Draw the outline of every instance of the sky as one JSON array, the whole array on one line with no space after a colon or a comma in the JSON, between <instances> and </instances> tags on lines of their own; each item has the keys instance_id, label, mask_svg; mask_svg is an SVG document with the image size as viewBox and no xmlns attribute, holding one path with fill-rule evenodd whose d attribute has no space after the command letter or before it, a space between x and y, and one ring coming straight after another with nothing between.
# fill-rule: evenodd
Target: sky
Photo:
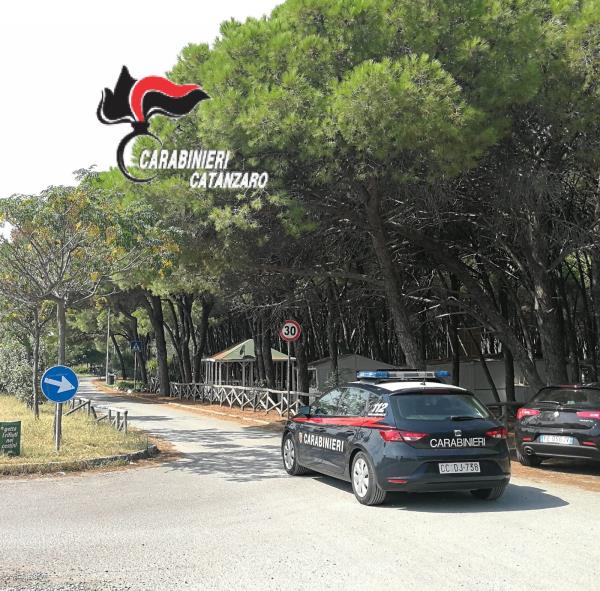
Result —
<instances>
[{"instance_id":1,"label":"sky","mask_svg":"<svg viewBox=\"0 0 600 591\"><path fill-rule=\"evenodd\" d=\"M0 68L2 79L0 86L0 198L17 193L34 194L51 185L74 184L73 170L96 165L99 171L115 165L115 148L125 132L124 125L102 125L95 116L103 87L113 88L122 66L127 65L132 76L136 79L151 75L162 75L173 66L181 49L190 42L213 42L218 35L220 23L231 18L238 20L269 14L281 0L219 0L215 2L174 0L113 0L73 2L64 0L42 1L21 0L3 4L0 25Z\"/></svg>"}]
</instances>

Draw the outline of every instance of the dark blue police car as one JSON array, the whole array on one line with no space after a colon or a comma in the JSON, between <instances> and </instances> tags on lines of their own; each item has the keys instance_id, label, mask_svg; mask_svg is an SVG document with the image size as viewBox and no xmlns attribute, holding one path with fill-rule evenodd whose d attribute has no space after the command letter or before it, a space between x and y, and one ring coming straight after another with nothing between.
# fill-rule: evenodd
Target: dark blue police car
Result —
<instances>
[{"instance_id":1,"label":"dark blue police car","mask_svg":"<svg viewBox=\"0 0 600 591\"><path fill-rule=\"evenodd\" d=\"M470 490L475 497L494 500L502 495L510 479L510 462L506 429L491 416L483 404L468 390L443 383L440 378L448 372L379 370L357 372L358 381L332 388L310 406L302 407L297 415L287 422L282 439L283 468L292 475L315 471L351 482L357 501L367 505L382 504L388 491L447 491Z\"/></svg>"}]
</instances>

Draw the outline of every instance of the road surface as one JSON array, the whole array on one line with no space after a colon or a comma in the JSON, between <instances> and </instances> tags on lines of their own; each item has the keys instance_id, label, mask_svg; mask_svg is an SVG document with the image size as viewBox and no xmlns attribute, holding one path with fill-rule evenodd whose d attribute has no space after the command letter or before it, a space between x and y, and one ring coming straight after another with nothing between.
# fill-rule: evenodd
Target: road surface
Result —
<instances>
[{"instance_id":1,"label":"road surface","mask_svg":"<svg viewBox=\"0 0 600 591\"><path fill-rule=\"evenodd\" d=\"M279 437L270 430L189 413L177 408L110 396L95 391L89 381L83 381L83 395L128 409L134 424L171 441L183 456L170 461L119 471L0 481L0 590L140 590L302 589L513 590L598 589L600 556L600 494L550 482L545 488L536 482L516 477L500 502L484 502L462 493L395 495L382 507L366 507L356 503L349 485L321 476L288 477L280 466Z\"/></svg>"}]
</instances>

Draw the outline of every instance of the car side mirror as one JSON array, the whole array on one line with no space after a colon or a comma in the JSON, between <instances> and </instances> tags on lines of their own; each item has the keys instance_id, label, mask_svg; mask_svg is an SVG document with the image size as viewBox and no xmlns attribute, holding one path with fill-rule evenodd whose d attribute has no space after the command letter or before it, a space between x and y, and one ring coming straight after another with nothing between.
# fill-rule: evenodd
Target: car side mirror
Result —
<instances>
[{"instance_id":1,"label":"car side mirror","mask_svg":"<svg viewBox=\"0 0 600 591\"><path fill-rule=\"evenodd\" d=\"M297 414L301 416L308 417L310 416L310 412L311 408L309 405L304 405L299 407L298 412Z\"/></svg>"}]
</instances>

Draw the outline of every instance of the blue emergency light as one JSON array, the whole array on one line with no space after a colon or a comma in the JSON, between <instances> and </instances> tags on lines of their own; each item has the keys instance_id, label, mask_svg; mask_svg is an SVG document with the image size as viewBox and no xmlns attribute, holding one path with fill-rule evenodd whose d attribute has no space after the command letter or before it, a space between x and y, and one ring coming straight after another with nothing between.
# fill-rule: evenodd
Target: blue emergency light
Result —
<instances>
[{"instance_id":1,"label":"blue emergency light","mask_svg":"<svg viewBox=\"0 0 600 591\"><path fill-rule=\"evenodd\" d=\"M390 379L411 380L433 378L440 378L449 377L450 373L445 370L426 371L410 370L366 370L362 371L357 371L357 379Z\"/></svg>"}]
</instances>

